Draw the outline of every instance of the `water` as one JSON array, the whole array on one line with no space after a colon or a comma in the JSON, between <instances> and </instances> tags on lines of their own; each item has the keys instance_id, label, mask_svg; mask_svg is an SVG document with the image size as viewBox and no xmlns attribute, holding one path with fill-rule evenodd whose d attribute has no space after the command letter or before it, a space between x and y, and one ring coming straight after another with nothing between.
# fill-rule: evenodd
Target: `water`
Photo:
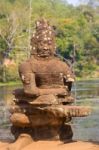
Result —
<instances>
[{"instance_id":1,"label":"water","mask_svg":"<svg viewBox=\"0 0 99 150\"><path fill-rule=\"evenodd\" d=\"M9 105L13 100L14 96L13 98L12 92L15 88L19 88L18 87L12 86L6 86L4 87L0 87L0 142L1 140L4 141L10 141L14 140L14 137L11 133L10 129L11 127L10 121L9 117L10 119Z\"/></svg>"},{"instance_id":2,"label":"water","mask_svg":"<svg viewBox=\"0 0 99 150\"><path fill-rule=\"evenodd\" d=\"M76 140L91 141L99 141L99 80L95 80L91 81L80 81L76 83L76 105L92 106L90 107L92 107L92 114L90 116L83 118L78 118L74 119L73 123L75 124L72 125L74 132L74 137L72 137ZM74 88L72 89L73 93L75 93L75 89Z\"/></svg>"},{"instance_id":3,"label":"water","mask_svg":"<svg viewBox=\"0 0 99 150\"><path fill-rule=\"evenodd\" d=\"M99 80L94 80L90 81L80 81L76 83L76 92L74 86L72 89L73 94L75 95L75 92L76 94L76 105L82 105L87 106L87 105L92 107L92 111L93 110L91 115L87 117L83 118L79 118L73 119L73 123L72 126L74 134L73 139L75 140L92 141L99 141ZM10 131L11 124L10 123L10 119L9 121L10 114L8 110L8 106L11 102L13 98L12 93L13 89L18 88L14 86L7 86L5 87L0 87L0 138L1 140L5 140L9 141L14 139L14 138Z\"/></svg>"}]
</instances>

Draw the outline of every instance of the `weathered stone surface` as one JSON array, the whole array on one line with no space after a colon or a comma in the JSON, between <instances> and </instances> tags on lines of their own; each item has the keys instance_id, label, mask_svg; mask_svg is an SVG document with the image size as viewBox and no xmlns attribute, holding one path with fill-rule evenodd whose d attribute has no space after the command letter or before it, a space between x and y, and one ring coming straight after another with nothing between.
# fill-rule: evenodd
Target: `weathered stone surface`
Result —
<instances>
[{"instance_id":1,"label":"weathered stone surface","mask_svg":"<svg viewBox=\"0 0 99 150\"><path fill-rule=\"evenodd\" d=\"M13 125L12 129L12 133L17 137L22 133L26 133L32 136L32 138L36 140L43 139L59 139L64 141L68 139L69 141L73 135L71 127L72 126L65 124L71 121L72 117L84 117L90 114L90 108L77 106L71 106L70 104L74 102L74 98L71 94L71 88L75 78L73 72L71 68L67 63L62 61L54 55L56 47L55 44L55 34L53 29L45 19L42 19L36 22L36 30L31 40L32 49L31 56L28 60L19 65L19 73L21 80L23 84L23 89L16 89L13 93L15 97L14 104L10 110L12 114L10 119ZM11 150L14 148L13 145Z\"/></svg>"},{"instance_id":2,"label":"weathered stone surface","mask_svg":"<svg viewBox=\"0 0 99 150\"><path fill-rule=\"evenodd\" d=\"M15 103L18 103L25 102L29 103L33 105L38 105L36 106L40 105L38 106L44 105L42 106L47 105L51 105L55 104L54 105L58 104L62 104L73 103L74 101L74 100L73 96L69 95L70 94L66 95L58 95L58 96L54 94L42 95L37 97L35 96L28 96L28 95L24 93L24 89L17 89L13 91L14 96L15 94L15 100L14 98ZM58 90L61 92L61 89Z\"/></svg>"},{"instance_id":3,"label":"weathered stone surface","mask_svg":"<svg viewBox=\"0 0 99 150\"><path fill-rule=\"evenodd\" d=\"M37 21L36 24L36 31L37 32L33 33L31 41L32 49L31 55L32 54L34 54L42 56L42 55L44 56L48 56L53 54L53 50L54 52L56 48L55 39L55 33L52 27L50 26L48 21L44 19L41 19Z\"/></svg>"},{"instance_id":4,"label":"weathered stone surface","mask_svg":"<svg viewBox=\"0 0 99 150\"><path fill-rule=\"evenodd\" d=\"M27 126L25 127L30 126L30 121L28 116L24 114L20 113L14 113L11 117L10 119L13 124L13 125L21 127L24 127Z\"/></svg>"},{"instance_id":5,"label":"weathered stone surface","mask_svg":"<svg viewBox=\"0 0 99 150\"><path fill-rule=\"evenodd\" d=\"M30 107L26 108L26 112L24 113L25 112L21 113L18 113L18 109L16 108L17 109L16 113L14 113L11 117L11 121L14 125L19 126L37 126L42 125L40 126L51 125L60 125L64 122L65 123L71 120L71 117L82 117L86 116L90 114L90 108L81 107L73 106L50 106L52 107L48 106L50 107L36 108L35 107L31 109L31 113L27 111L30 110L29 108ZM19 112L21 111L19 107Z\"/></svg>"},{"instance_id":6,"label":"weathered stone surface","mask_svg":"<svg viewBox=\"0 0 99 150\"><path fill-rule=\"evenodd\" d=\"M63 114L56 113L58 114L53 115L53 113L44 111L39 112L41 113L37 112L39 113L35 113L32 115L33 114L29 115L28 115L20 113L14 113L11 117L11 122L15 125L21 127L29 126L30 128L30 126L33 127L39 126L52 125L60 125L64 122L69 122L71 119L71 117L67 116L67 117ZM59 116L57 115L59 114Z\"/></svg>"},{"instance_id":7,"label":"weathered stone surface","mask_svg":"<svg viewBox=\"0 0 99 150\"><path fill-rule=\"evenodd\" d=\"M32 56L28 61L20 65L19 70L20 74L24 87L24 91L27 95L31 95L36 96L48 94L61 95L68 95L69 89L69 85L68 83L70 76L74 81L72 73L69 67L66 63L60 61L58 58L54 57L45 59L41 58L35 58L35 56ZM70 80L70 84L71 86L71 82ZM30 65L30 70L29 68ZM29 72L31 73L28 73Z\"/></svg>"},{"instance_id":8,"label":"weathered stone surface","mask_svg":"<svg viewBox=\"0 0 99 150\"><path fill-rule=\"evenodd\" d=\"M60 140L65 142L72 139L73 134L72 130L71 125L65 124L60 125L62 126L49 126L51 125L43 126L31 127L27 127L21 128L23 127L12 126L11 130L14 135L15 135L16 139L20 136L18 135L24 134L22 133L28 134L32 137L33 141L42 140Z\"/></svg>"},{"instance_id":9,"label":"weathered stone surface","mask_svg":"<svg viewBox=\"0 0 99 150\"><path fill-rule=\"evenodd\" d=\"M4 142L0 142L0 150L2 149L3 150L5 149L6 150L6 147L10 144L8 143L4 143L6 142L2 143Z\"/></svg>"},{"instance_id":10,"label":"weathered stone surface","mask_svg":"<svg viewBox=\"0 0 99 150\"><path fill-rule=\"evenodd\" d=\"M33 142L33 141L32 137L28 134L23 134L19 135L18 139L16 139L18 140L8 146L7 149L8 150L21 150Z\"/></svg>"}]
</instances>

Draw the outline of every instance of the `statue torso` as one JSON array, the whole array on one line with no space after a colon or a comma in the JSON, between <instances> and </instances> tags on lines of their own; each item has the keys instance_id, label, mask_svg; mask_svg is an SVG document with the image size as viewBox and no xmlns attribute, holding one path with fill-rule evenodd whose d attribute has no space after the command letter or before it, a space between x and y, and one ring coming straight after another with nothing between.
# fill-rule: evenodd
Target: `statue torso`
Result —
<instances>
[{"instance_id":1,"label":"statue torso","mask_svg":"<svg viewBox=\"0 0 99 150\"><path fill-rule=\"evenodd\" d=\"M35 59L30 59L31 68L33 73L35 73L35 77L37 86L40 87L47 87L45 88L49 87L47 88L52 87L56 87L63 86L64 84L64 82L63 77L67 75L68 74L70 74L70 72L69 68L65 62L59 61L61 60L55 57L54 58L46 59L48 58L44 59L40 59L34 58Z\"/></svg>"}]
</instances>

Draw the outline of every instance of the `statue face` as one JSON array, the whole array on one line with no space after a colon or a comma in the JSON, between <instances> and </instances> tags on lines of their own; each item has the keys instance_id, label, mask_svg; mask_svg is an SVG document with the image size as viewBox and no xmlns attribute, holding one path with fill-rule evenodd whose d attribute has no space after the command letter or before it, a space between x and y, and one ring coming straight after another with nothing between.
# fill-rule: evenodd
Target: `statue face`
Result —
<instances>
[{"instance_id":1,"label":"statue face","mask_svg":"<svg viewBox=\"0 0 99 150\"><path fill-rule=\"evenodd\" d=\"M55 36L54 32L52 28L49 24L48 21L47 21L43 19L44 20L37 21L36 24L36 30L35 35L34 33L31 41L32 49L35 50L38 55L42 55L42 56L44 55L45 56L54 54L55 48Z\"/></svg>"}]
</instances>

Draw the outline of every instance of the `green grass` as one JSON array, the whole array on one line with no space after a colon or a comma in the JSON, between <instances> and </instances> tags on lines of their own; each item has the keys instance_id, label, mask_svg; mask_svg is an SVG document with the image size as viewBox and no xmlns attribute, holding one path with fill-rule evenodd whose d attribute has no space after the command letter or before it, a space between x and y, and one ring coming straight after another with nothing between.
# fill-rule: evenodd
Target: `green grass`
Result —
<instances>
[{"instance_id":1,"label":"green grass","mask_svg":"<svg viewBox=\"0 0 99 150\"><path fill-rule=\"evenodd\" d=\"M76 81L85 81L86 79L86 81L99 80L99 78L89 78L81 77L83 78L77 77L76 76Z\"/></svg>"},{"instance_id":2,"label":"green grass","mask_svg":"<svg viewBox=\"0 0 99 150\"><path fill-rule=\"evenodd\" d=\"M17 85L21 85L22 84L21 81L12 81L8 82L4 82L6 83L0 82L0 86L10 86Z\"/></svg>"}]
</instances>

